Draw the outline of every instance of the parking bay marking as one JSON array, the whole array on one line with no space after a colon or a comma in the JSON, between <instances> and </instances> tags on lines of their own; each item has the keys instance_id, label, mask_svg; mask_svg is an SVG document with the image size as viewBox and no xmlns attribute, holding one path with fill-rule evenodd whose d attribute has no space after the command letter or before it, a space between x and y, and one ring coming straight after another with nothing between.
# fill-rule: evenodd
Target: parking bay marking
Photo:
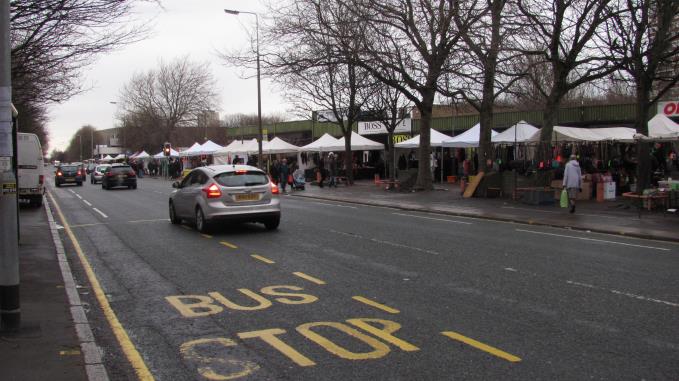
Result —
<instances>
[{"instance_id":1,"label":"parking bay marking","mask_svg":"<svg viewBox=\"0 0 679 381\"><path fill-rule=\"evenodd\" d=\"M232 249L236 249L239 248L235 245L225 241L220 241L220 244L224 246L228 247Z\"/></svg>"},{"instance_id":2,"label":"parking bay marking","mask_svg":"<svg viewBox=\"0 0 679 381\"><path fill-rule=\"evenodd\" d=\"M258 260L268 264L275 264L275 261L269 259L259 255L253 254L252 253L251 257Z\"/></svg>"},{"instance_id":3,"label":"parking bay marking","mask_svg":"<svg viewBox=\"0 0 679 381\"><path fill-rule=\"evenodd\" d=\"M516 229L516 231L521 232L558 237L576 239L580 240L607 243L626 246L642 248L657 250L666 251L670 251L670 249L657 247L634 244L621 242L604 240L600 239L573 236L544 232L535 231L520 229Z\"/></svg>"},{"instance_id":4,"label":"parking bay marking","mask_svg":"<svg viewBox=\"0 0 679 381\"><path fill-rule=\"evenodd\" d=\"M300 272L293 272L293 276L294 275L306 280L319 285L324 285L327 283L324 281L304 273Z\"/></svg>"},{"instance_id":5,"label":"parking bay marking","mask_svg":"<svg viewBox=\"0 0 679 381\"><path fill-rule=\"evenodd\" d=\"M440 333L450 338L456 340L488 353L511 362L520 362L521 358L518 357L491 346L452 331L445 331Z\"/></svg>"},{"instance_id":6,"label":"parking bay marking","mask_svg":"<svg viewBox=\"0 0 679 381\"><path fill-rule=\"evenodd\" d=\"M391 307L385 305L371 300L360 296L353 296L352 299L373 307L374 307L391 314L396 314L400 313L400 311Z\"/></svg>"}]
</instances>

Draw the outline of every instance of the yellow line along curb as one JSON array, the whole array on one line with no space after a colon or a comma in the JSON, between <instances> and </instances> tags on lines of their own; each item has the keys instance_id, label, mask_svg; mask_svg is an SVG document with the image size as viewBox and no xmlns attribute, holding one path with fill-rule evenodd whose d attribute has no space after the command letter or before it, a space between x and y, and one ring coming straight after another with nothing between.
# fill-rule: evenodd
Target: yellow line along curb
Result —
<instances>
[{"instance_id":1,"label":"yellow line along curb","mask_svg":"<svg viewBox=\"0 0 679 381\"><path fill-rule=\"evenodd\" d=\"M301 278L309 281L316 284L320 285L324 285L327 283L324 281L319 279L301 272L293 272L293 275L297 276Z\"/></svg>"},{"instance_id":2,"label":"yellow line along curb","mask_svg":"<svg viewBox=\"0 0 679 381\"><path fill-rule=\"evenodd\" d=\"M58 203L50 193L49 196L61 221L65 231L71 241L85 271L103 312L109 323L125 355L137 374L139 380L148 381L155 380L147 367L143 359L132 342L110 305L102 288L90 264L65 218Z\"/></svg>"}]
</instances>

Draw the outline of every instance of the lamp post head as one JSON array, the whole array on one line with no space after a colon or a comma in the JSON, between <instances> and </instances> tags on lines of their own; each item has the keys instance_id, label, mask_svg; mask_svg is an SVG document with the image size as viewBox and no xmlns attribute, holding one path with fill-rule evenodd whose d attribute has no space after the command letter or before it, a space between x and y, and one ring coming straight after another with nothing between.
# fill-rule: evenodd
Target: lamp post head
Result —
<instances>
[{"instance_id":1,"label":"lamp post head","mask_svg":"<svg viewBox=\"0 0 679 381\"><path fill-rule=\"evenodd\" d=\"M230 14L237 15L241 12L235 10L225 9L224 8L224 12Z\"/></svg>"}]
</instances>

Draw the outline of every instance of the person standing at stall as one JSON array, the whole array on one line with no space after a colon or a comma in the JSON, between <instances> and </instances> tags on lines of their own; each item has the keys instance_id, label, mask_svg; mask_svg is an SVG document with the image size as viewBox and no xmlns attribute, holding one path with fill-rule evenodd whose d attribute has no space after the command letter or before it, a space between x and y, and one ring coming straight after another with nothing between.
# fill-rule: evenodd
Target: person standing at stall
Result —
<instances>
[{"instance_id":1,"label":"person standing at stall","mask_svg":"<svg viewBox=\"0 0 679 381\"><path fill-rule=\"evenodd\" d=\"M572 154L569 161L566 165L564 170L563 185L564 189L566 189L568 196L570 209L570 213L575 213L575 201L581 187L581 177L582 179L581 171L579 163L575 154Z\"/></svg>"},{"instance_id":2,"label":"person standing at stall","mask_svg":"<svg viewBox=\"0 0 679 381\"><path fill-rule=\"evenodd\" d=\"M280 165L279 170L279 185L281 188L282 192L287 194L286 187L288 183L288 177L290 172L287 163L287 159L283 158Z\"/></svg>"}]
</instances>

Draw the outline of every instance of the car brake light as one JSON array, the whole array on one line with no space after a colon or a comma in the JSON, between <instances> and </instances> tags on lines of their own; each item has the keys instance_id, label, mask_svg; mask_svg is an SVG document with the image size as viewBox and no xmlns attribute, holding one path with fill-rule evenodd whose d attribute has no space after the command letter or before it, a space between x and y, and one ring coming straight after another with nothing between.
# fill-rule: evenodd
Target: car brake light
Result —
<instances>
[{"instance_id":1,"label":"car brake light","mask_svg":"<svg viewBox=\"0 0 679 381\"><path fill-rule=\"evenodd\" d=\"M246 174L247 172L247 170L243 169L239 169L241 170L237 170L234 172L238 175Z\"/></svg>"},{"instance_id":2,"label":"car brake light","mask_svg":"<svg viewBox=\"0 0 679 381\"><path fill-rule=\"evenodd\" d=\"M63 173L60 171L59 170L56 174L58 177L63 176Z\"/></svg>"},{"instance_id":3,"label":"car brake light","mask_svg":"<svg viewBox=\"0 0 679 381\"><path fill-rule=\"evenodd\" d=\"M42 185L44 184L44 175L39 175L39 184Z\"/></svg>"},{"instance_id":4,"label":"car brake light","mask_svg":"<svg viewBox=\"0 0 679 381\"><path fill-rule=\"evenodd\" d=\"M128 174L129 177L135 177L136 175L137 174L133 171L129 171Z\"/></svg>"},{"instance_id":5,"label":"car brake light","mask_svg":"<svg viewBox=\"0 0 679 381\"><path fill-rule=\"evenodd\" d=\"M81 176L81 170L78 170L77 172L77 176Z\"/></svg>"},{"instance_id":6,"label":"car brake light","mask_svg":"<svg viewBox=\"0 0 679 381\"><path fill-rule=\"evenodd\" d=\"M278 186L272 182L270 182L270 183L272 194L280 194L280 192Z\"/></svg>"},{"instance_id":7,"label":"car brake light","mask_svg":"<svg viewBox=\"0 0 679 381\"><path fill-rule=\"evenodd\" d=\"M218 198L222 196L221 190L220 189L218 185L213 183L209 186L205 188L203 188L203 192L205 192L208 199L209 198Z\"/></svg>"},{"instance_id":8,"label":"car brake light","mask_svg":"<svg viewBox=\"0 0 679 381\"><path fill-rule=\"evenodd\" d=\"M112 177L113 176L113 172L107 172L106 175L108 177Z\"/></svg>"}]
</instances>

